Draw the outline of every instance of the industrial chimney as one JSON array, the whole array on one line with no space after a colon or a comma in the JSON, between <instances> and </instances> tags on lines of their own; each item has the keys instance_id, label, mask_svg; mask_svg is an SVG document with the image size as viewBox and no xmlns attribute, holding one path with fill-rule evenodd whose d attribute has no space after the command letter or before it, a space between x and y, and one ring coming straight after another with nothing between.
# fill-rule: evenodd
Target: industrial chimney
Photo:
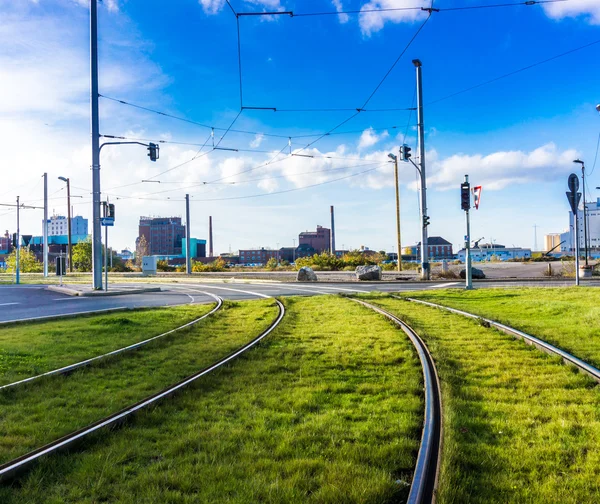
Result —
<instances>
[{"instance_id":1,"label":"industrial chimney","mask_svg":"<svg viewBox=\"0 0 600 504\"><path fill-rule=\"evenodd\" d=\"M213 256L213 235L212 220L212 216L209 216L209 257L212 258Z\"/></svg>"},{"instance_id":2,"label":"industrial chimney","mask_svg":"<svg viewBox=\"0 0 600 504\"><path fill-rule=\"evenodd\" d=\"M331 220L330 241L330 253L335 256L335 235L334 214L334 208L333 204L330 208L331 216Z\"/></svg>"}]
</instances>

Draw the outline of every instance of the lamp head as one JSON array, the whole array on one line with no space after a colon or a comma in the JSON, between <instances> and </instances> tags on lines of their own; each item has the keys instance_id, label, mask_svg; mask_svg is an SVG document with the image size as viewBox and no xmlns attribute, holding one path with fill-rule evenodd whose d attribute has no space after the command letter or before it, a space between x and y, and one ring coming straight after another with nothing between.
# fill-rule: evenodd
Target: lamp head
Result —
<instances>
[{"instance_id":1,"label":"lamp head","mask_svg":"<svg viewBox=\"0 0 600 504\"><path fill-rule=\"evenodd\" d=\"M596 109L599 113L600 111L600 104L597 104L596 107Z\"/></svg>"},{"instance_id":2,"label":"lamp head","mask_svg":"<svg viewBox=\"0 0 600 504\"><path fill-rule=\"evenodd\" d=\"M573 161L573 162L577 164L584 165L584 162L582 160L577 159Z\"/></svg>"},{"instance_id":3,"label":"lamp head","mask_svg":"<svg viewBox=\"0 0 600 504\"><path fill-rule=\"evenodd\" d=\"M421 61L419 59L416 59L412 60L413 65L416 67L421 67L422 65Z\"/></svg>"},{"instance_id":4,"label":"lamp head","mask_svg":"<svg viewBox=\"0 0 600 504\"><path fill-rule=\"evenodd\" d=\"M58 179L64 181L64 182L68 182L68 179L64 177L60 176L59 175Z\"/></svg>"},{"instance_id":5,"label":"lamp head","mask_svg":"<svg viewBox=\"0 0 600 504\"><path fill-rule=\"evenodd\" d=\"M387 155L389 156L388 157L394 161L396 161L397 157L397 156L391 153Z\"/></svg>"}]
</instances>

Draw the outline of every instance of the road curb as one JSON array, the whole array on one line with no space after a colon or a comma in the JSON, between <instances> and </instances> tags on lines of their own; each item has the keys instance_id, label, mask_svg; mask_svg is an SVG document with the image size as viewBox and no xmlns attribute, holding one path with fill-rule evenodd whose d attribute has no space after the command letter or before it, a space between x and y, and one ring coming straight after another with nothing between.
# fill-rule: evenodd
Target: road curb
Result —
<instances>
[{"instance_id":1,"label":"road curb","mask_svg":"<svg viewBox=\"0 0 600 504\"><path fill-rule=\"evenodd\" d=\"M72 296L93 297L117 296L124 295L139 294L153 292L160 292L162 287L151 287L122 290L102 291L92 291L86 292L72 287L64 286L57 286L51 285L47 287L48 290Z\"/></svg>"}]
</instances>

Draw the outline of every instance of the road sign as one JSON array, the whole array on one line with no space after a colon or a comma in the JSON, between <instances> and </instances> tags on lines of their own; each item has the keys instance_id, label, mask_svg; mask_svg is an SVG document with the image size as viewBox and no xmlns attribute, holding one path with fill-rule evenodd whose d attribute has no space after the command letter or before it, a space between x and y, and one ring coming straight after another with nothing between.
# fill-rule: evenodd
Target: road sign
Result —
<instances>
[{"instance_id":1,"label":"road sign","mask_svg":"<svg viewBox=\"0 0 600 504\"><path fill-rule=\"evenodd\" d=\"M566 192L566 195L572 210L573 214L577 214L577 210L581 199L582 193Z\"/></svg>"},{"instance_id":2,"label":"road sign","mask_svg":"<svg viewBox=\"0 0 600 504\"><path fill-rule=\"evenodd\" d=\"M99 220L101 220L101 225L104 226L114 226L114 218L110 217L103 217Z\"/></svg>"},{"instance_id":3,"label":"road sign","mask_svg":"<svg viewBox=\"0 0 600 504\"><path fill-rule=\"evenodd\" d=\"M476 186L472 188L472 189L474 200L474 205L476 210L478 209L481 199L482 186Z\"/></svg>"},{"instance_id":4,"label":"road sign","mask_svg":"<svg viewBox=\"0 0 600 504\"><path fill-rule=\"evenodd\" d=\"M573 173L569 175L568 182L568 186L571 193L575 193L578 191L579 187L579 180L577 175Z\"/></svg>"}]
</instances>

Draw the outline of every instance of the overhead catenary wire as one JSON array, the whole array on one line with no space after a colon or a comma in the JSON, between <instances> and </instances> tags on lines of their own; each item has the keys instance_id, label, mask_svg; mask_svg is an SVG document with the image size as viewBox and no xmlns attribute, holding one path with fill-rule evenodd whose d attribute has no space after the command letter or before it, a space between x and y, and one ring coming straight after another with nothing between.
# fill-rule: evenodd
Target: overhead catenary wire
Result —
<instances>
[{"instance_id":1,"label":"overhead catenary wire","mask_svg":"<svg viewBox=\"0 0 600 504\"><path fill-rule=\"evenodd\" d=\"M599 132L597 143L595 155L593 164L592 169L589 173L588 176L592 175L595 169L597 161L599 148L600 146L600 134Z\"/></svg>"}]
</instances>

